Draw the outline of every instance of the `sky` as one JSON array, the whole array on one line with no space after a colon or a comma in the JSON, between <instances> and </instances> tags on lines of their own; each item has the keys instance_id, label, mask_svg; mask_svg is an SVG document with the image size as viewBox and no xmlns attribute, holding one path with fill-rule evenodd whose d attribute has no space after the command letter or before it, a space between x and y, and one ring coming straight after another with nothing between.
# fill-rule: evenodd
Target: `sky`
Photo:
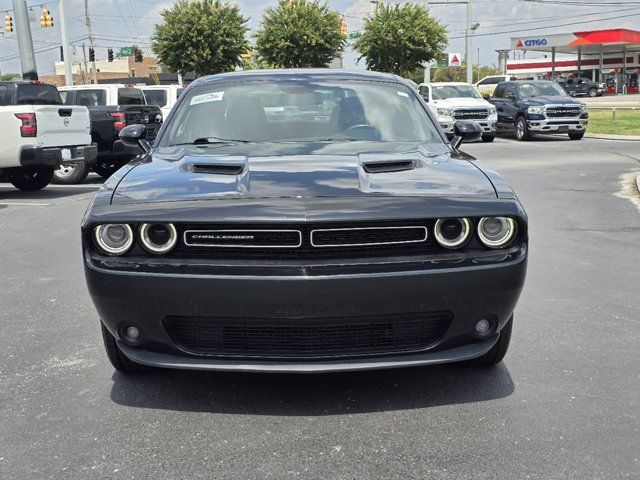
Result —
<instances>
[{"instance_id":1,"label":"sky","mask_svg":"<svg viewBox=\"0 0 640 480\"><path fill-rule=\"evenodd\" d=\"M626 0L574 0L545 4L529 0L472 0L472 21L480 24L474 36L472 53L474 63L489 65L497 64L496 49L509 47L511 37L614 28L627 28L640 30L640 1ZM177 0L89 0L89 12L91 16L98 60L106 59L106 48L117 48L135 43L141 47L145 54L151 54L149 43L155 24L161 21L161 12ZM53 62L59 59L60 31L58 12L58 0L27 0L27 4L33 8L37 22L31 22L38 72L42 75L53 73ZM441 5L442 1L425 2L430 4L431 13L449 30L449 52L464 52L465 5ZM374 11L374 5L368 0L328 0L329 7L344 15L349 31L360 31L364 19ZM72 44L80 48L87 36L83 7L84 0L65 0L69 37ZM0 73L21 72L18 55L16 32L6 35L0 34ZM275 5L277 0L239 0L242 13L249 18L250 29L255 30L265 9ZM39 24L41 5L45 5L51 11L55 24L53 28L42 29ZM344 56L344 66L350 68L364 68L364 62L357 62L357 54L349 49ZM4 11L12 9L12 0L0 0L0 13L2 17L0 32L4 32ZM591 6L580 5L588 2Z\"/></svg>"}]
</instances>

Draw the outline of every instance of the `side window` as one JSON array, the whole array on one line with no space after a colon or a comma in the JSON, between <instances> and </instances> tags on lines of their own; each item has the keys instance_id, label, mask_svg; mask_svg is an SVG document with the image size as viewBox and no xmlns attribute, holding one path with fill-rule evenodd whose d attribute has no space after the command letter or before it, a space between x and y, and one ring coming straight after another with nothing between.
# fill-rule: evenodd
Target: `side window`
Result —
<instances>
[{"instance_id":1,"label":"side window","mask_svg":"<svg viewBox=\"0 0 640 480\"><path fill-rule=\"evenodd\" d=\"M510 83L505 85L505 97L508 98L516 98L517 94L516 88L516 84Z\"/></svg>"},{"instance_id":2,"label":"side window","mask_svg":"<svg viewBox=\"0 0 640 480\"><path fill-rule=\"evenodd\" d=\"M498 84L494 92L494 97L497 98L505 98L505 85L503 84Z\"/></svg>"},{"instance_id":3,"label":"side window","mask_svg":"<svg viewBox=\"0 0 640 480\"><path fill-rule=\"evenodd\" d=\"M142 90L135 88L120 88L118 91L118 105L145 105L146 103Z\"/></svg>"},{"instance_id":4,"label":"side window","mask_svg":"<svg viewBox=\"0 0 640 480\"><path fill-rule=\"evenodd\" d=\"M76 93L75 104L88 107L106 105L106 98L105 91L96 89L97 90L78 90Z\"/></svg>"},{"instance_id":5,"label":"side window","mask_svg":"<svg viewBox=\"0 0 640 480\"><path fill-rule=\"evenodd\" d=\"M478 85L488 85L497 84L500 80L500 78L498 77L488 77L480 81Z\"/></svg>"},{"instance_id":6,"label":"side window","mask_svg":"<svg viewBox=\"0 0 640 480\"><path fill-rule=\"evenodd\" d=\"M429 87L427 86L420 86L419 88L419 92L422 97L427 101L429 100Z\"/></svg>"},{"instance_id":7,"label":"side window","mask_svg":"<svg viewBox=\"0 0 640 480\"><path fill-rule=\"evenodd\" d=\"M10 98L10 91L8 86L4 85L0 85L0 106L4 106L9 104Z\"/></svg>"}]
</instances>

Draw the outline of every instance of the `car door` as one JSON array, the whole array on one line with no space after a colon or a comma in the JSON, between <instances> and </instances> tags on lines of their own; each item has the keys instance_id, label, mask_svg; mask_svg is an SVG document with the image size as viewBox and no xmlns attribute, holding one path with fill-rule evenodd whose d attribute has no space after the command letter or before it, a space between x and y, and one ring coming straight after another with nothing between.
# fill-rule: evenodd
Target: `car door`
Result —
<instances>
[{"instance_id":1,"label":"car door","mask_svg":"<svg viewBox=\"0 0 640 480\"><path fill-rule=\"evenodd\" d=\"M506 118L505 114L505 110L506 104L508 99L505 97L506 89L507 84L503 82L498 84L495 89L493 97L491 98L491 102L495 105L497 112L498 119L497 124L498 128L508 128L510 127L509 123Z\"/></svg>"},{"instance_id":2,"label":"car door","mask_svg":"<svg viewBox=\"0 0 640 480\"><path fill-rule=\"evenodd\" d=\"M504 84L504 89L502 105L502 120L504 127L510 129L514 127L514 122L518 112L518 106L516 84L514 83L508 82Z\"/></svg>"},{"instance_id":3,"label":"car door","mask_svg":"<svg viewBox=\"0 0 640 480\"><path fill-rule=\"evenodd\" d=\"M586 79L582 78L578 78L580 79L577 79L576 92L577 94L586 95L588 92L589 87L589 83Z\"/></svg>"}]
</instances>

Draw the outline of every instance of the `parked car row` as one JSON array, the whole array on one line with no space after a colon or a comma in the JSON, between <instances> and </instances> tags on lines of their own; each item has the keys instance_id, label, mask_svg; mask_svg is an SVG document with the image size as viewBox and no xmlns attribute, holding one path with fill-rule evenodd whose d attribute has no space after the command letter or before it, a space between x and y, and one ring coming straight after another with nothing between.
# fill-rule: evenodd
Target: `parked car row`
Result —
<instances>
[{"instance_id":1,"label":"parked car row","mask_svg":"<svg viewBox=\"0 0 640 480\"><path fill-rule=\"evenodd\" d=\"M482 141L492 142L496 133L514 133L518 141L529 140L535 133L554 134L567 134L571 140L578 140L584 137L588 124L588 112L585 104L572 98L558 82L539 80L515 80L513 76L507 80L499 81L491 94L485 93L481 96L473 85L459 82L439 83L424 83L418 86L418 90L436 117L441 127L450 139L457 135L456 121L463 120L478 122L482 129ZM507 77L489 77L494 79Z\"/></svg>"},{"instance_id":2,"label":"parked car row","mask_svg":"<svg viewBox=\"0 0 640 480\"><path fill-rule=\"evenodd\" d=\"M21 190L39 190L51 183L73 184L82 182L92 170L106 179L142 151L137 147L126 146L119 138L119 133L128 125L144 125L146 137L151 143L157 134L165 117L169 114L183 90L180 85L134 86L118 84L78 85L57 88L53 85L36 81L0 81L0 127L5 135L0 146L0 182L9 182Z\"/></svg>"}]
</instances>

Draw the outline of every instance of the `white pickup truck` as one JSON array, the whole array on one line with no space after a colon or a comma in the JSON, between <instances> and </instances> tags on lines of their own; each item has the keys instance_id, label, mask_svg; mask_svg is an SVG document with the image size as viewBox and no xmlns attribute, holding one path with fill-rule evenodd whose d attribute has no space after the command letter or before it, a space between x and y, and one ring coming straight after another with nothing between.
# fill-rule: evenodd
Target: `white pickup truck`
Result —
<instances>
[{"instance_id":1,"label":"white pickup truck","mask_svg":"<svg viewBox=\"0 0 640 480\"><path fill-rule=\"evenodd\" d=\"M171 85L157 85L141 86L140 88L144 94L148 105L155 105L161 108L165 120L167 118L171 110L184 90L184 88L180 85L175 84Z\"/></svg>"},{"instance_id":2,"label":"white pickup truck","mask_svg":"<svg viewBox=\"0 0 640 480\"><path fill-rule=\"evenodd\" d=\"M97 154L97 147L91 143L89 111L84 107L64 106L59 93L55 86L39 82L23 81L0 82L0 130L2 137L0 144L0 182L10 182L18 189L28 191L40 190L51 182L55 170L63 164L76 164L94 159Z\"/></svg>"},{"instance_id":3,"label":"white pickup truck","mask_svg":"<svg viewBox=\"0 0 640 480\"><path fill-rule=\"evenodd\" d=\"M419 92L437 118L440 125L449 138L453 138L456 134L454 125L456 121L463 120L478 122L482 129L482 142L492 142L495 137L497 114L495 106L482 98L473 85L461 82L435 82L419 84Z\"/></svg>"}]
</instances>

